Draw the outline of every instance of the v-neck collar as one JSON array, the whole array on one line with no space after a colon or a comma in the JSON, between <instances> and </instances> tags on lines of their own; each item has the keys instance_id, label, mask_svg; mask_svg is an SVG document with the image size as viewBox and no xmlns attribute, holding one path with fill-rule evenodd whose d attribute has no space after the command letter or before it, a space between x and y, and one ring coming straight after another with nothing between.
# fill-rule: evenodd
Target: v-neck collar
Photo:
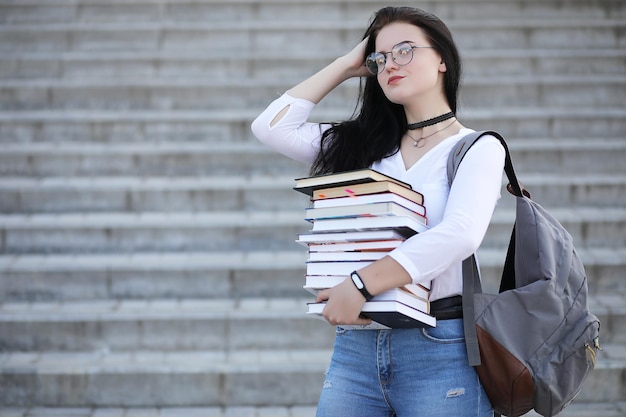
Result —
<instances>
[{"instance_id":1,"label":"v-neck collar","mask_svg":"<svg viewBox=\"0 0 626 417\"><path fill-rule=\"evenodd\" d=\"M465 135L472 132L472 130L467 128L461 128L459 132L446 138L438 143L430 149L409 167L407 168L404 161L401 150L398 150L395 155L395 157L400 158L400 164L405 174L409 172L419 165L423 163L423 161L433 154L433 152L444 144L454 139L458 139L459 135Z\"/></svg>"}]
</instances>

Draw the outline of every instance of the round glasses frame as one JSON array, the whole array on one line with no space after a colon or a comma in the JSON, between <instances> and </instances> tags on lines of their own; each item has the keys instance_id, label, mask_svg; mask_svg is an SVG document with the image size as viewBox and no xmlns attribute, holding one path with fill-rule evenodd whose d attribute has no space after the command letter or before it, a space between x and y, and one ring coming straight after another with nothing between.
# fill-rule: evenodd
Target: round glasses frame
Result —
<instances>
[{"instance_id":1,"label":"round glasses frame","mask_svg":"<svg viewBox=\"0 0 626 417\"><path fill-rule=\"evenodd\" d=\"M365 66L372 75L378 75L383 71L387 62L387 55L391 54L391 58L396 65L403 66L409 64L413 58L413 50L423 48L434 48L431 46L418 46L412 45L407 42L401 42L393 47L390 52L373 52L366 57Z\"/></svg>"}]
</instances>

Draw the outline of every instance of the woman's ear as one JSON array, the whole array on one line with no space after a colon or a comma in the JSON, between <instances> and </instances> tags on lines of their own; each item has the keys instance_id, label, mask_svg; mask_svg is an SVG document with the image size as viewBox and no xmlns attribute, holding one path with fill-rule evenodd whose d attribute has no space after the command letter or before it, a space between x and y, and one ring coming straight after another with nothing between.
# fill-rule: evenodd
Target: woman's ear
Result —
<instances>
[{"instance_id":1,"label":"woman's ear","mask_svg":"<svg viewBox=\"0 0 626 417\"><path fill-rule=\"evenodd\" d=\"M443 62L443 58L440 63L439 68L438 68L441 73L442 71L442 73L447 71L446 65L444 61Z\"/></svg>"}]
</instances>

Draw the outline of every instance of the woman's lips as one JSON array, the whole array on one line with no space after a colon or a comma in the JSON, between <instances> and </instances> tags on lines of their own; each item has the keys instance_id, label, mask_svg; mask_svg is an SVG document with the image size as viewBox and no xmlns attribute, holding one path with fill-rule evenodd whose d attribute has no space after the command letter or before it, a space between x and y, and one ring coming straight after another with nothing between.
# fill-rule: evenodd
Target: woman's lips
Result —
<instances>
[{"instance_id":1,"label":"woman's lips","mask_svg":"<svg viewBox=\"0 0 626 417\"><path fill-rule=\"evenodd\" d=\"M394 84L396 83L404 77L398 76L393 76L388 79L388 85Z\"/></svg>"}]
</instances>

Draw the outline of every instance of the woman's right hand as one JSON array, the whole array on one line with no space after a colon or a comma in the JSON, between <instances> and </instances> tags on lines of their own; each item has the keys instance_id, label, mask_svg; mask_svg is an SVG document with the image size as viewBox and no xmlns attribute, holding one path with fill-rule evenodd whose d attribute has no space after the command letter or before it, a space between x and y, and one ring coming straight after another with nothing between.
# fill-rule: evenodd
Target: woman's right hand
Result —
<instances>
[{"instance_id":1,"label":"woman's right hand","mask_svg":"<svg viewBox=\"0 0 626 417\"><path fill-rule=\"evenodd\" d=\"M371 76L370 72L369 72L365 66L365 51L368 40L368 38L365 38L349 52L341 58L344 60L347 67L347 74L348 78L357 77Z\"/></svg>"}]
</instances>

